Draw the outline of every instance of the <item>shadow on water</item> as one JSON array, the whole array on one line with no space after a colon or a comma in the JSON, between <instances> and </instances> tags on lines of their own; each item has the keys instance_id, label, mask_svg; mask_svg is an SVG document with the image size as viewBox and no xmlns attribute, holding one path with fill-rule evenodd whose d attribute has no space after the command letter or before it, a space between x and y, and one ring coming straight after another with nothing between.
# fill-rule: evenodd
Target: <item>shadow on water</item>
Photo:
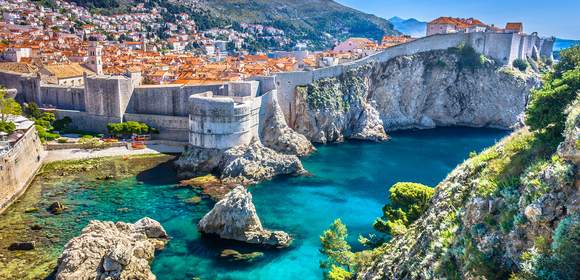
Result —
<instances>
[{"instance_id":1,"label":"shadow on water","mask_svg":"<svg viewBox=\"0 0 580 280\"><path fill-rule=\"evenodd\" d=\"M171 159L160 163L154 167L141 172L136 175L137 181L142 182L148 185L155 186L167 185L172 184L177 184L177 173L174 166L175 159Z\"/></svg>"}]
</instances>

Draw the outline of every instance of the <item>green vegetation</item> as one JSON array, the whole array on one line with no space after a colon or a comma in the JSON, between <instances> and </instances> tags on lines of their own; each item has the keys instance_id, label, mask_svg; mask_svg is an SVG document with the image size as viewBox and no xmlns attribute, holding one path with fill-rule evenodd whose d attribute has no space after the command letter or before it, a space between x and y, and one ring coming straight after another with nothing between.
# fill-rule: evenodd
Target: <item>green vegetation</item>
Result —
<instances>
[{"instance_id":1,"label":"green vegetation","mask_svg":"<svg viewBox=\"0 0 580 280\"><path fill-rule=\"evenodd\" d=\"M458 63L459 70L466 69L474 71L479 68L484 66L487 60L487 58L483 55L478 53L474 48L470 46L466 46L465 44L461 44L458 46L447 49L453 54L457 54L459 58Z\"/></svg>"},{"instance_id":2,"label":"green vegetation","mask_svg":"<svg viewBox=\"0 0 580 280\"><path fill-rule=\"evenodd\" d=\"M135 134L140 135L146 134L155 131L146 124L138 122L132 121L121 123L110 123L107 125L107 129L110 134L117 137L124 135L131 135Z\"/></svg>"},{"instance_id":3,"label":"green vegetation","mask_svg":"<svg viewBox=\"0 0 580 280\"><path fill-rule=\"evenodd\" d=\"M514 67L523 72L526 71L529 66L529 64L526 60L519 58L517 59L515 59L512 64L513 66Z\"/></svg>"},{"instance_id":4,"label":"green vegetation","mask_svg":"<svg viewBox=\"0 0 580 280\"><path fill-rule=\"evenodd\" d=\"M5 122L6 122L9 115L20 115L22 114L22 110L20 105L12 98L8 97L8 96L4 88L0 88L0 121Z\"/></svg>"},{"instance_id":5,"label":"green vegetation","mask_svg":"<svg viewBox=\"0 0 580 280\"><path fill-rule=\"evenodd\" d=\"M16 129L16 125L14 123L6 121L0 121L0 132L4 132L10 134Z\"/></svg>"},{"instance_id":6,"label":"green vegetation","mask_svg":"<svg viewBox=\"0 0 580 280\"><path fill-rule=\"evenodd\" d=\"M562 134L565 126L566 116L565 110L568 106L577 96L580 89L580 46L561 51L561 61L556 65L553 73L545 74L543 88L533 91L529 106L526 112L526 123L532 130L543 134L545 140L555 143L559 143L563 139Z\"/></svg>"},{"instance_id":7,"label":"green vegetation","mask_svg":"<svg viewBox=\"0 0 580 280\"><path fill-rule=\"evenodd\" d=\"M567 152L561 155L555 152L566 134L565 148L580 146L576 131L580 114L580 46L562 52L562 59L553 72L545 74L543 88L533 91L529 107L526 112L528 129L520 129L496 145L478 154L470 152L469 159L439 190L438 200L430 202L433 190L425 186L395 184L390 191L390 203L383 208L383 216L373 224L376 229L396 236L396 242L388 242L375 249L346 254L350 262L337 264L331 270L338 280L354 276L360 268L379 257L387 264L399 265L394 271L405 278L420 278L428 275L432 278L461 279L467 278L480 279L580 279L580 217L567 203L574 203L574 185L575 165L565 158ZM429 225L418 223L413 227L406 227L420 216L431 202L438 215L429 215L428 219L437 224ZM456 52L471 58L459 58L465 61L475 61L475 57L457 48ZM519 262L505 262L513 257L520 258ZM403 261L393 259L402 256L408 258ZM540 214L534 213L533 209L542 209ZM527 238L534 242L524 242Z\"/></svg>"},{"instance_id":8,"label":"green vegetation","mask_svg":"<svg viewBox=\"0 0 580 280\"><path fill-rule=\"evenodd\" d=\"M350 271L350 265L353 255L351 251L351 247L346 240L348 233L347 229L340 219L336 219L331 225L330 228L324 231L320 238L322 246L321 253L327 256L327 260L321 262L320 266L324 269L333 269L336 274L344 275L345 274L332 267L338 267L342 270L346 269L346 271Z\"/></svg>"},{"instance_id":9,"label":"green vegetation","mask_svg":"<svg viewBox=\"0 0 580 280\"><path fill-rule=\"evenodd\" d=\"M373 226L376 230L393 235L403 234L411 223L420 217L427 208L434 193L434 189L430 187L416 183L400 182L393 185L389 191L389 201L391 202L383 207L383 217L376 219Z\"/></svg>"}]
</instances>

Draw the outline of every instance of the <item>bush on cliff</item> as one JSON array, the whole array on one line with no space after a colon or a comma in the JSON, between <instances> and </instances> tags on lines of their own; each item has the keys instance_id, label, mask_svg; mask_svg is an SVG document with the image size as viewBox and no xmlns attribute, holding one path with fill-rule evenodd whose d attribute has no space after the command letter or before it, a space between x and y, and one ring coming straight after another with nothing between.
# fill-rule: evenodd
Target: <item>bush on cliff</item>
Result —
<instances>
[{"instance_id":1,"label":"bush on cliff","mask_svg":"<svg viewBox=\"0 0 580 280\"><path fill-rule=\"evenodd\" d=\"M526 71L529 66L529 64L526 60L519 58L517 59L515 59L512 64L513 66L514 67L523 72L524 71Z\"/></svg>"},{"instance_id":2,"label":"bush on cliff","mask_svg":"<svg viewBox=\"0 0 580 280\"><path fill-rule=\"evenodd\" d=\"M486 60L484 56L478 53L474 48L470 46L466 46L465 44L460 44L459 46L450 48L449 49L450 52L459 56L458 66L460 70L465 69L474 70L484 65Z\"/></svg>"},{"instance_id":3,"label":"bush on cliff","mask_svg":"<svg viewBox=\"0 0 580 280\"><path fill-rule=\"evenodd\" d=\"M377 230L392 235L396 235L404 233L409 225L417 219L427 208L434 193L434 189L425 185L416 183L400 182L392 186L389 191L389 197L390 203L383 206L383 217L377 219L372 226Z\"/></svg>"},{"instance_id":4,"label":"bush on cliff","mask_svg":"<svg viewBox=\"0 0 580 280\"><path fill-rule=\"evenodd\" d=\"M565 110L570 103L574 100L580 91L580 46L562 51L562 61L555 66L555 71L546 75L543 88L533 91L532 92L531 100L526 112L526 124L534 131L541 132L551 143L558 143L563 139L562 134L565 126L566 114Z\"/></svg>"}]
</instances>

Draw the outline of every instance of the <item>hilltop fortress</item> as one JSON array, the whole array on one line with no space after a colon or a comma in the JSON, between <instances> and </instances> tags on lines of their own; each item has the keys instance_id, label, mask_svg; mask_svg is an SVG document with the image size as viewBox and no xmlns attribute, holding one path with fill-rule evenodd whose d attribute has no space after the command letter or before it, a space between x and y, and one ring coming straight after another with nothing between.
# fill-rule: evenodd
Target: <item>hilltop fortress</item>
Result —
<instances>
[{"instance_id":1,"label":"hilltop fortress","mask_svg":"<svg viewBox=\"0 0 580 280\"><path fill-rule=\"evenodd\" d=\"M105 132L107 123L130 121L144 122L160 131L158 139L186 142L195 147L214 149L226 149L241 144L247 144L259 138L264 129L264 117L272 110L278 110L271 104L279 104L287 123L293 128L297 120L296 95L298 86L307 86L324 79L337 78L358 67L374 63L384 63L396 58L430 51L443 50L460 45L472 46L477 52L495 60L499 65L509 65L516 59L538 59L552 56L553 39L542 39L535 34L527 35L508 33L476 32L434 35L396 46L354 62L305 72L287 72L265 77L256 77L251 80L212 85L161 85L147 86L141 85L138 72L124 76L84 76L84 87L50 85L42 84L37 75L24 75L0 71L0 84L9 89L15 89L17 100L21 102L36 102L41 108L53 110L58 118L67 116L73 119L73 125L80 129Z\"/></svg>"}]
</instances>

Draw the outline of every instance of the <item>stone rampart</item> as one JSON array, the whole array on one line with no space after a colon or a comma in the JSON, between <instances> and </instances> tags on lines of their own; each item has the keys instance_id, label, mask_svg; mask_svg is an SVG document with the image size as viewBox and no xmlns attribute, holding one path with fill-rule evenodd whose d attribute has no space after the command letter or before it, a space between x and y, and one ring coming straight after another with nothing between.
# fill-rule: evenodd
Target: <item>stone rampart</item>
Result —
<instances>
[{"instance_id":1,"label":"stone rampart","mask_svg":"<svg viewBox=\"0 0 580 280\"><path fill-rule=\"evenodd\" d=\"M175 116L155 115L133 114L124 114L124 121L135 121L139 122L144 123L159 130L159 134L153 134L151 138L162 140L167 140L183 142L187 142L189 139L188 125L189 121L188 117Z\"/></svg>"},{"instance_id":2,"label":"stone rampart","mask_svg":"<svg viewBox=\"0 0 580 280\"><path fill-rule=\"evenodd\" d=\"M38 169L42 166L43 149L35 127L31 126L18 142L6 153L0 155L0 214L26 190Z\"/></svg>"},{"instance_id":3,"label":"stone rampart","mask_svg":"<svg viewBox=\"0 0 580 280\"><path fill-rule=\"evenodd\" d=\"M40 89L40 95L42 96L41 103L38 104L39 106L47 108L57 108L67 110L72 110L85 111L85 93L84 88L80 87L71 87L52 85L43 85Z\"/></svg>"},{"instance_id":4,"label":"stone rampart","mask_svg":"<svg viewBox=\"0 0 580 280\"><path fill-rule=\"evenodd\" d=\"M254 101L242 103L235 102L231 97L218 97L209 92L203 94L193 95L190 97L189 128L190 133L189 142L193 146L205 148L226 149L241 144L249 144L252 140L258 136L258 119L260 107L255 107Z\"/></svg>"}]
</instances>

